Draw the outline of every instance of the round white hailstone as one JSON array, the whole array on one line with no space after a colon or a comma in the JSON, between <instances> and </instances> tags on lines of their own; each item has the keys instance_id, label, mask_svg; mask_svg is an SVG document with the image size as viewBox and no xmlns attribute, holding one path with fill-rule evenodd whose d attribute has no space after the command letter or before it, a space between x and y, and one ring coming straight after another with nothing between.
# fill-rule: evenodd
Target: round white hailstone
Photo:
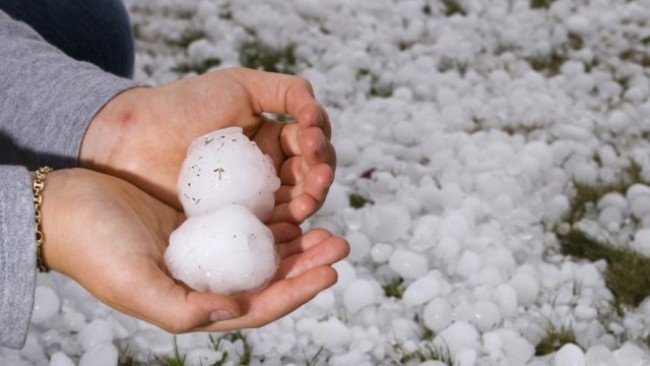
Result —
<instances>
[{"instance_id":1,"label":"round white hailstone","mask_svg":"<svg viewBox=\"0 0 650 366\"><path fill-rule=\"evenodd\" d=\"M85 326L86 322L86 317L81 312L75 311L63 314L63 323L66 329L71 331L78 332Z\"/></svg>"},{"instance_id":2,"label":"round white hailstone","mask_svg":"<svg viewBox=\"0 0 650 366\"><path fill-rule=\"evenodd\" d=\"M224 205L234 203L243 205L254 213L263 222L267 220L275 204L274 193L281 185L269 156L263 154L259 148L244 135L240 127L231 127L212 132L193 141L182 165L177 186L180 200L187 215L192 216L213 211Z\"/></svg>"},{"instance_id":3,"label":"round white hailstone","mask_svg":"<svg viewBox=\"0 0 650 366\"><path fill-rule=\"evenodd\" d=\"M484 300L478 300L473 306L473 322L478 328L482 332L490 330L494 328L500 324L502 316L499 307L490 301Z\"/></svg>"},{"instance_id":4,"label":"round white hailstone","mask_svg":"<svg viewBox=\"0 0 650 366\"><path fill-rule=\"evenodd\" d=\"M569 17L566 23L568 30L572 33L583 35L589 33L590 29L590 22L585 17L578 15L574 15Z\"/></svg>"},{"instance_id":5,"label":"round white hailstone","mask_svg":"<svg viewBox=\"0 0 650 366\"><path fill-rule=\"evenodd\" d=\"M379 292L376 283L363 279L358 279L349 284L349 285L346 289L343 296L343 303L346 309L349 314L354 314L364 307L379 302Z\"/></svg>"},{"instance_id":6,"label":"round white hailstone","mask_svg":"<svg viewBox=\"0 0 650 366\"><path fill-rule=\"evenodd\" d=\"M517 298L517 294L515 290L510 284L505 283L498 286L494 292L494 296L504 318L514 317L517 313L518 303Z\"/></svg>"},{"instance_id":7,"label":"round white hailstone","mask_svg":"<svg viewBox=\"0 0 650 366\"><path fill-rule=\"evenodd\" d=\"M452 319L453 310L449 302L443 298L436 298L427 304L424 310L423 317L424 323L427 327L435 332L438 332L445 328L451 323Z\"/></svg>"},{"instance_id":8,"label":"round white hailstone","mask_svg":"<svg viewBox=\"0 0 650 366\"><path fill-rule=\"evenodd\" d=\"M569 201L567 197L563 195L557 195L550 200L546 205L546 210L545 215L546 219L552 222L556 222L560 220L564 214L568 211L570 205Z\"/></svg>"},{"instance_id":9,"label":"round white hailstone","mask_svg":"<svg viewBox=\"0 0 650 366\"><path fill-rule=\"evenodd\" d=\"M436 252L435 250L436 255L444 259L448 262L453 262L460 250L460 246L457 240L452 237L444 236L440 238L440 239L437 245Z\"/></svg>"},{"instance_id":10,"label":"round white hailstone","mask_svg":"<svg viewBox=\"0 0 650 366\"><path fill-rule=\"evenodd\" d=\"M391 337L398 340L419 340L421 337L421 328L414 320L401 317L390 320Z\"/></svg>"},{"instance_id":11,"label":"round white hailstone","mask_svg":"<svg viewBox=\"0 0 650 366\"><path fill-rule=\"evenodd\" d=\"M403 294L402 299L405 305L415 307L430 301L440 293L440 281L436 278L430 275L428 276L420 277L411 283L406 289Z\"/></svg>"},{"instance_id":12,"label":"round white hailstone","mask_svg":"<svg viewBox=\"0 0 650 366\"><path fill-rule=\"evenodd\" d=\"M269 282L277 270L279 259L272 232L256 216L243 206L234 204L224 206L209 214L191 216L177 229L170 235L170 244L165 254L166 265L173 277L182 281L190 287L198 291L207 291L223 294L258 290Z\"/></svg>"},{"instance_id":13,"label":"round white hailstone","mask_svg":"<svg viewBox=\"0 0 650 366\"><path fill-rule=\"evenodd\" d=\"M492 266L484 266L478 274L478 283L486 286L493 287L498 286L504 282L504 276L502 275L500 270Z\"/></svg>"},{"instance_id":14,"label":"round white hailstone","mask_svg":"<svg viewBox=\"0 0 650 366\"><path fill-rule=\"evenodd\" d=\"M458 263L456 271L460 275L467 278L474 274L478 272L481 268L482 263L481 258L476 252L469 250L465 250L462 255Z\"/></svg>"},{"instance_id":15,"label":"round white hailstone","mask_svg":"<svg viewBox=\"0 0 650 366\"><path fill-rule=\"evenodd\" d=\"M473 325L465 321L457 321L441 331L437 335L433 340L433 344L444 347L448 347L451 353L454 354L465 348L469 348L477 350L480 349L480 338L479 333Z\"/></svg>"},{"instance_id":16,"label":"round white hailstone","mask_svg":"<svg viewBox=\"0 0 650 366\"><path fill-rule=\"evenodd\" d=\"M377 243L372 246L370 253L372 260L376 263L382 263L386 262L389 258L393 251L393 245L386 243Z\"/></svg>"},{"instance_id":17,"label":"round white hailstone","mask_svg":"<svg viewBox=\"0 0 650 366\"><path fill-rule=\"evenodd\" d=\"M360 261L367 257L370 251L371 245L370 240L363 232L355 231L345 235L350 247L349 259L353 261Z\"/></svg>"},{"instance_id":18,"label":"round white hailstone","mask_svg":"<svg viewBox=\"0 0 650 366\"><path fill-rule=\"evenodd\" d=\"M650 194L637 194L634 198L630 200L629 205L632 213L637 219L642 219L650 214Z\"/></svg>"},{"instance_id":19,"label":"round white hailstone","mask_svg":"<svg viewBox=\"0 0 650 366\"><path fill-rule=\"evenodd\" d=\"M309 304L317 307L323 310L332 309L336 301L334 292L330 289L325 289L327 290L322 291L311 300Z\"/></svg>"},{"instance_id":20,"label":"round white hailstone","mask_svg":"<svg viewBox=\"0 0 650 366\"><path fill-rule=\"evenodd\" d=\"M650 229L641 229L636 232L633 242L631 243L631 247L638 252L646 255L650 255Z\"/></svg>"},{"instance_id":21,"label":"round white hailstone","mask_svg":"<svg viewBox=\"0 0 650 366\"><path fill-rule=\"evenodd\" d=\"M621 132L628 128L631 123L629 116L623 111L617 109L617 110L612 111L607 121L607 126L614 132L620 133Z\"/></svg>"},{"instance_id":22,"label":"round white hailstone","mask_svg":"<svg viewBox=\"0 0 650 366\"><path fill-rule=\"evenodd\" d=\"M389 259L389 267L405 279L413 279L421 277L428 271L428 264L426 256L407 250L398 249L392 253Z\"/></svg>"},{"instance_id":23,"label":"round white hailstone","mask_svg":"<svg viewBox=\"0 0 650 366\"><path fill-rule=\"evenodd\" d=\"M619 365L613 355L611 350L604 345L600 344L590 347L587 351L585 357L585 364L592 366L617 366Z\"/></svg>"},{"instance_id":24,"label":"round white hailstone","mask_svg":"<svg viewBox=\"0 0 650 366\"><path fill-rule=\"evenodd\" d=\"M319 213L325 215L330 215L336 213L341 207L345 207L348 205L349 199L344 187L340 184L336 182L333 182L328 191L327 197L322 207L320 208Z\"/></svg>"},{"instance_id":25,"label":"round white hailstone","mask_svg":"<svg viewBox=\"0 0 650 366\"><path fill-rule=\"evenodd\" d=\"M89 351L96 346L102 344L107 344L113 342L113 332L109 324L105 321L101 319L95 319L84 327L79 333L77 337L78 341L85 351Z\"/></svg>"},{"instance_id":26,"label":"round white hailstone","mask_svg":"<svg viewBox=\"0 0 650 366\"><path fill-rule=\"evenodd\" d=\"M58 312L60 307L60 300L56 292L49 287L43 286L36 286L35 292L34 305L31 319L31 323L38 324L45 322Z\"/></svg>"},{"instance_id":27,"label":"round white hailstone","mask_svg":"<svg viewBox=\"0 0 650 366\"><path fill-rule=\"evenodd\" d=\"M435 215L425 215L418 219L413 233L409 241L409 247L419 250L425 250L435 246L435 238L437 237L438 229L441 221L439 217Z\"/></svg>"},{"instance_id":28,"label":"round white hailstone","mask_svg":"<svg viewBox=\"0 0 650 366\"><path fill-rule=\"evenodd\" d=\"M96 346L84 353L79 362L79 366L113 366L118 364L118 360L119 356L117 348L112 344L109 343L105 344L100 344Z\"/></svg>"},{"instance_id":29,"label":"round white hailstone","mask_svg":"<svg viewBox=\"0 0 650 366\"><path fill-rule=\"evenodd\" d=\"M585 366L585 355L583 351L576 345L571 343L567 343L559 349L555 355L553 366Z\"/></svg>"},{"instance_id":30,"label":"round white hailstone","mask_svg":"<svg viewBox=\"0 0 650 366\"><path fill-rule=\"evenodd\" d=\"M401 86L394 89L392 97L396 99L407 103L412 101L413 97L413 92L409 88L402 86Z\"/></svg>"},{"instance_id":31,"label":"round white hailstone","mask_svg":"<svg viewBox=\"0 0 650 366\"><path fill-rule=\"evenodd\" d=\"M336 318L330 318L315 325L312 329L312 338L315 343L321 345L328 350L332 350L349 344L352 338L352 334L349 328L339 320Z\"/></svg>"},{"instance_id":32,"label":"round white hailstone","mask_svg":"<svg viewBox=\"0 0 650 366\"><path fill-rule=\"evenodd\" d=\"M616 208L623 213L627 212L629 208L627 198L621 194L616 192L611 192L606 194L598 201L597 206L600 210L604 209L611 206Z\"/></svg>"},{"instance_id":33,"label":"round white hailstone","mask_svg":"<svg viewBox=\"0 0 650 366\"><path fill-rule=\"evenodd\" d=\"M372 233L373 237L379 241L386 241L391 242L406 236L411 223L411 215L407 207L400 203L390 203L382 205L376 205L371 212L371 216L369 220L369 225L368 232Z\"/></svg>"},{"instance_id":34,"label":"round white hailstone","mask_svg":"<svg viewBox=\"0 0 650 366\"><path fill-rule=\"evenodd\" d=\"M491 354L499 354L503 346L503 341L499 334L489 331L483 333L481 337L482 339L483 349L486 353Z\"/></svg>"},{"instance_id":35,"label":"round white hailstone","mask_svg":"<svg viewBox=\"0 0 650 366\"><path fill-rule=\"evenodd\" d=\"M337 283L331 288L337 293L343 293L348 286L356 279L356 270L348 260L345 259L340 261L333 264L332 267L337 273L338 277Z\"/></svg>"},{"instance_id":36,"label":"round white hailstone","mask_svg":"<svg viewBox=\"0 0 650 366\"><path fill-rule=\"evenodd\" d=\"M419 366L446 366L449 365L441 361L435 360L428 360L419 364Z\"/></svg>"},{"instance_id":37,"label":"round white hailstone","mask_svg":"<svg viewBox=\"0 0 650 366\"><path fill-rule=\"evenodd\" d=\"M607 206L599 213L598 220L601 224L609 230L616 231L620 228L621 224L623 221L623 215L620 210L616 207L612 206Z\"/></svg>"},{"instance_id":38,"label":"round white hailstone","mask_svg":"<svg viewBox=\"0 0 650 366\"><path fill-rule=\"evenodd\" d=\"M418 134L414 127L413 123L403 121L396 124L392 127L392 133L397 143L405 145L410 145L418 141Z\"/></svg>"},{"instance_id":39,"label":"round white hailstone","mask_svg":"<svg viewBox=\"0 0 650 366\"><path fill-rule=\"evenodd\" d=\"M615 358L618 363L616 365L638 365L647 364L648 357L645 350L640 347L636 342L632 341L626 341L620 348L613 352ZM639 360L643 360L640 363Z\"/></svg>"},{"instance_id":40,"label":"round white hailstone","mask_svg":"<svg viewBox=\"0 0 650 366\"><path fill-rule=\"evenodd\" d=\"M211 365L221 361L223 357L223 353L217 351L213 349L205 348L194 348L185 354L184 359L184 366L196 366Z\"/></svg>"},{"instance_id":41,"label":"round white hailstone","mask_svg":"<svg viewBox=\"0 0 650 366\"><path fill-rule=\"evenodd\" d=\"M452 214L444 218L440 226L440 235L453 237L460 240L464 238L470 231L470 223L464 215L460 213L452 213Z\"/></svg>"},{"instance_id":42,"label":"round white hailstone","mask_svg":"<svg viewBox=\"0 0 650 366\"><path fill-rule=\"evenodd\" d=\"M539 293L540 287L539 281L532 276L524 273L521 273L514 276L509 282L516 292L519 305L526 306L533 304L536 300Z\"/></svg>"},{"instance_id":43,"label":"round white hailstone","mask_svg":"<svg viewBox=\"0 0 650 366\"><path fill-rule=\"evenodd\" d=\"M344 166L353 164L357 161L359 153L359 149L356 143L351 140L347 139L336 139L332 142L336 150L337 162L338 163Z\"/></svg>"},{"instance_id":44,"label":"round white hailstone","mask_svg":"<svg viewBox=\"0 0 650 366\"><path fill-rule=\"evenodd\" d=\"M75 366L75 363L64 353L60 351L55 353L51 355L49 366Z\"/></svg>"},{"instance_id":45,"label":"round white hailstone","mask_svg":"<svg viewBox=\"0 0 650 366\"><path fill-rule=\"evenodd\" d=\"M477 350L470 348L464 348L457 351L454 357L455 362L459 366L473 366L476 364L477 356Z\"/></svg>"}]
</instances>

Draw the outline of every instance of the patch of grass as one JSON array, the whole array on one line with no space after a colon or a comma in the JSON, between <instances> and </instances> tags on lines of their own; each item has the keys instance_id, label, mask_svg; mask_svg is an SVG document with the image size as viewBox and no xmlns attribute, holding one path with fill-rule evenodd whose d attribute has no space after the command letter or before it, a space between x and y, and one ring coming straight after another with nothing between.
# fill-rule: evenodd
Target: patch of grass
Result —
<instances>
[{"instance_id":1,"label":"patch of grass","mask_svg":"<svg viewBox=\"0 0 650 366\"><path fill-rule=\"evenodd\" d=\"M310 358L308 358L305 354L305 366L315 366L317 365L320 358L324 349L324 346L321 346L315 354Z\"/></svg>"},{"instance_id":2,"label":"patch of grass","mask_svg":"<svg viewBox=\"0 0 650 366\"><path fill-rule=\"evenodd\" d=\"M118 366L145 366L141 362L137 361L134 354L127 348L126 349L122 348L121 347L119 351Z\"/></svg>"},{"instance_id":3,"label":"patch of grass","mask_svg":"<svg viewBox=\"0 0 650 366\"><path fill-rule=\"evenodd\" d=\"M169 356L156 357L156 361L158 361L161 365L166 366L184 366L184 362L187 355L181 355L178 348L177 343L177 339L174 335L173 342L173 354Z\"/></svg>"},{"instance_id":4,"label":"patch of grass","mask_svg":"<svg viewBox=\"0 0 650 366\"><path fill-rule=\"evenodd\" d=\"M448 366L455 366L455 363L448 347L439 346L429 342L424 342L413 352L408 353L403 350L401 343L394 344L393 346L395 351L400 355L398 360L400 365L408 364L413 361L418 361L421 363L427 361L439 361Z\"/></svg>"},{"instance_id":5,"label":"patch of grass","mask_svg":"<svg viewBox=\"0 0 650 366\"><path fill-rule=\"evenodd\" d=\"M374 204L374 201L361 195L356 193L353 193L349 195L349 202L350 206L356 209L362 208L363 207L367 204Z\"/></svg>"},{"instance_id":6,"label":"patch of grass","mask_svg":"<svg viewBox=\"0 0 650 366\"><path fill-rule=\"evenodd\" d=\"M546 333L545 335L536 346L535 351L535 355L540 356L546 355L556 351L566 344L571 343L578 345L575 333L571 328L564 326L560 327L559 329L554 326L549 324L546 329Z\"/></svg>"},{"instance_id":7,"label":"patch of grass","mask_svg":"<svg viewBox=\"0 0 650 366\"><path fill-rule=\"evenodd\" d=\"M218 58L208 58L196 64L182 63L172 68L171 71L178 73L183 74L191 72L195 72L200 75L208 71L210 68L219 66L222 61Z\"/></svg>"},{"instance_id":8,"label":"patch of grass","mask_svg":"<svg viewBox=\"0 0 650 366\"><path fill-rule=\"evenodd\" d=\"M530 0L530 8L533 9L549 9L553 2L557 1L555 0Z\"/></svg>"},{"instance_id":9,"label":"patch of grass","mask_svg":"<svg viewBox=\"0 0 650 366\"><path fill-rule=\"evenodd\" d=\"M397 299L401 299L405 291L404 280L403 278L398 276L393 278L386 284L382 286L383 290L387 297L392 297Z\"/></svg>"},{"instance_id":10,"label":"patch of grass","mask_svg":"<svg viewBox=\"0 0 650 366\"><path fill-rule=\"evenodd\" d=\"M564 220L572 225L580 221L593 206L607 193L616 192L623 194L634 184L638 183L650 185L650 181L644 178L642 174L642 166L634 160L631 160L629 166L621 175L619 181L610 183L593 185L576 182L573 183L575 192L570 203L570 210L564 215Z\"/></svg>"},{"instance_id":11,"label":"patch of grass","mask_svg":"<svg viewBox=\"0 0 650 366\"><path fill-rule=\"evenodd\" d=\"M288 74L295 74L297 70L297 66L298 60L295 53L296 45L291 44L279 49L273 48L258 41L244 42L239 48L239 60L241 65L250 68L273 72L278 72Z\"/></svg>"},{"instance_id":12,"label":"patch of grass","mask_svg":"<svg viewBox=\"0 0 650 366\"><path fill-rule=\"evenodd\" d=\"M595 240L580 230L574 228L568 233L559 237L561 248L563 254L594 261L605 260L608 264L605 274L606 284L614 296L617 309L621 313L621 305L638 306L646 297L650 296L650 258L627 247L617 247Z\"/></svg>"},{"instance_id":13,"label":"patch of grass","mask_svg":"<svg viewBox=\"0 0 650 366\"><path fill-rule=\"evenodd\" d=\"M227 333L219 337L214 337L211 333L209 336L210 341L215 351L222 352L223 356L221 360L210 366L223 366L230 363L231 359L235 361L235 365L246 366L250 364L252 359L252 348L246 341L245 334L240 331L238 331ZM222 349L222 340L226 340L232 343L239 341L241 341L243 345L243 350L241 354L233 355L229 355L228 351Z\"/></svg>"},{"instance_id":14,"label":"patch of grass","mask_svg":"<svg viewBox=\"0 0 650 366\"><path fill-rule=\"evenodd\" d=\"M467 12L458 0L442 0L442 2L445 7L445 15L449 17L455 15L466 16Z\"/></svg>"},{"instance_id":15,"label":"patch of grass","mask_svg":"<svg viewBox=\"0 0 650 366\"><path fill-rule=\"evenodd\" d=\"M193 42L208 37L204 30L200 29L193 29L189 28L184 30L180 37L177 39L167 39L166 42L169 46L173 46L185 49Z\"/></svg>"},{"instance_id":16,"label":"patch of grass","mask_svg":"<svg viewBox=\"0 0 650 366\"><path fill-rule=\"evenodd\" d=\"M561 66L568 60L568 56L564 53L557 51L559 50L554 50L548 55L540 55L529 57L526 59L534 70L544 73L548 76L554 76L559 74Z\"/></svg>"}]
</instances>

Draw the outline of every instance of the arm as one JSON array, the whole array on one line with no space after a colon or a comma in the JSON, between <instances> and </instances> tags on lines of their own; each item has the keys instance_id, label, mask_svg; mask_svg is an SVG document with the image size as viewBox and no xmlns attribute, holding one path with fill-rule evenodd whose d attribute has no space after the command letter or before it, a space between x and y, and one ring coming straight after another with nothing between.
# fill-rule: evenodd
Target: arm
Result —
<instances>
[{"instance_id":1,"label":"arm","mask_svg":"<svg viewBox=\"0 0 650 366\"><path fill-rule=\"evenodd\" d=\"M0 10L0 96L0 164L22 165L34 169L41 165L51 165L55 167L76 166L82 139L87 126L95 114L107 101L120 92L134 86L134 82L111 75L88 63L75 61L43 40L35 31L23 23L13 20Z\"/></svg>"},{"instance_id":2,"label":"arm","mask_svg":"<svg viewBox=\"0 0 650 366\"><path fill-rule=\"evenodd\" d=\"M27 169L23 167L13 166L0 166L0 339L0 345L19 349L24 343L26 338L33 305L35 274L36 276L35 256L34 210L33 210L31 182Z\"/></svg>"},{"instance_id":3,"label":"arm","mask_svg":"<svg viewBox=\"0 0 650 366\"><path fill-rule=\"evenodd\" d=\"M28 168L32 170L41 165L50 165L58 167L76 165L82 138L89 122L106 101L121 91L133 86L133 82L115 77L103 72L91 64L74 61L41 39L37 33L24 24L13 20L0 10L0 104L0 346L20 348L25 342L33 305L35 277L35 252L34 216Z\"/></svg>"}]
</instances>

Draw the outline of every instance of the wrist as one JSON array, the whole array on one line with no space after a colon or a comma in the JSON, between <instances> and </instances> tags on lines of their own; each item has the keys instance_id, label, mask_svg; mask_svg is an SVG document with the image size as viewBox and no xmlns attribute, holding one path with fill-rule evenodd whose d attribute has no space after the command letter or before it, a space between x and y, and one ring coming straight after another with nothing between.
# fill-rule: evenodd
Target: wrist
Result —
<instances>
[{"instance_id":1,"label":"wrist","mask_svg":"<svg viewBox=\"0 0 650 366\"><path fill-rule=\"evenodd\" d=\"M138 106L139 95L144 92L147 88L139 87L123 91L115 96L104 105L95 115L90 122L87 128L82 141L79 156L80 166L87 168L98 170L105 169L110 169L111 163L111 157L114 156L121 142L128 134L127 128L138 119L139 111Z\"/></svg>"}]
</instances>

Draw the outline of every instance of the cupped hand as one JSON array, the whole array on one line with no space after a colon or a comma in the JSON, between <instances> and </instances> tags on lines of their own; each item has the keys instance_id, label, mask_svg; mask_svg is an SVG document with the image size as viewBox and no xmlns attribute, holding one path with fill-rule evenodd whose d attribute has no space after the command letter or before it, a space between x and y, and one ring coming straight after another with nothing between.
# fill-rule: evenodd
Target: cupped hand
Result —
<instances>
[{"instance_id":1,"label":"cupped hand","mask_svg":"<svg viewBox=\"0 0 650 366\"><path fill-rule=\"evenodd\" d=\"M336 155L330 143L330 125L326 110L315 100L310 83L299 77L239 68L218 71L152 88L136 88L125 91L115 97L103 107L90 124L83 141L80 154L81 166L120 177L127 180L174 207L180 208L176 190L176 183L181 164L193 139L214 130L231 126L240 126L273 160L283 185L277 193L277 206L269 223L283 222L297 224L315 212L322 204L332 181ZM266 118L265 113L286 114L293 115L295 123L282 123Z\"/></svg>"},{"instance_id":2,"label":"cupped hand","mask_svg":"<svg viewBox=\"0 0 650 366\"><path fill-rule=\"evenodd\" d=\"M184 214L119 178L83 169L56 170L48 175L44 192L42 210L45 241L43 248L44 260L49 267L76 280L98 299L117 310L147 321L173 333L178 333L196 330L229 330L263 325L280 317L301 305L336 281L336 274L330 265L346 256L349 249L346 242L322 230L311 231L279 247L282 260L277 275L267 288L255 294L228 296L194 291L169 277L163 257L170 233L183 222ZM277 238L282 236L282 232L274 232Z\"/></svg>"}]
</instances>

